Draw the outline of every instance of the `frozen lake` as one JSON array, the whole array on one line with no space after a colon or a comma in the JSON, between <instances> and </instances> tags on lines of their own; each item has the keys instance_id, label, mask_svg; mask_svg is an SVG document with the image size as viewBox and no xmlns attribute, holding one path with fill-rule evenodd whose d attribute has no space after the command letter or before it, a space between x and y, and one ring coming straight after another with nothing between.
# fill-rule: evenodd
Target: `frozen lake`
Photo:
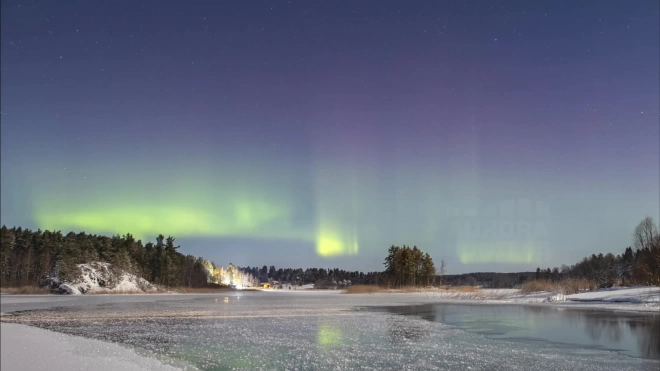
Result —
<instances>
[{"instance_id":1,"label":"frozen lake","mask_svg":"<svg viewBox=\"0 0 660 371\"><path fill-rule=\"evenodd\" d=\"M11 297L3 296L0 302L4 322L20 323L58 332L119 344L175 367L208 370L252 369L271 370L338 370L361 369L384 370L417 370L424 369L459 370L658 370L660 366L660 313L630 313L583 309L552 305L432 304L433 299L421 294L349 295L319 292L230 292L225 294L191 295L141 295ZM4 344L1 357L12 356Z\"/></svg>"}]
</instances>

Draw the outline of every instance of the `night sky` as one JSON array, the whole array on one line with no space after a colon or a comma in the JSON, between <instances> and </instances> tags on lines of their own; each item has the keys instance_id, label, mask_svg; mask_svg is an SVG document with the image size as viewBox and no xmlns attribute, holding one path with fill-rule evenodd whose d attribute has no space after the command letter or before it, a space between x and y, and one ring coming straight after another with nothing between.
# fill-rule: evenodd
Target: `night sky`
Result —
<instances>
[{"instance_id":1,"label":"night sky","mask_svg":"<svg viewBox=\"0 0 660 371\"><path fill-rule=\"evenodd\" d=\"M448 272L524 270L573 263L592 253L620 252L631 243L632 230L646 214L659 219L659 117L659 1L188 1L2 1L1 29L1 119L1 219L9 226L109 234L129 232L147 242L159 233L176 236L182 252L226 264L290 267L336 267L353 270L380 270L389 245L415 245L448 263Z\"/></svg>"}]
</instances>

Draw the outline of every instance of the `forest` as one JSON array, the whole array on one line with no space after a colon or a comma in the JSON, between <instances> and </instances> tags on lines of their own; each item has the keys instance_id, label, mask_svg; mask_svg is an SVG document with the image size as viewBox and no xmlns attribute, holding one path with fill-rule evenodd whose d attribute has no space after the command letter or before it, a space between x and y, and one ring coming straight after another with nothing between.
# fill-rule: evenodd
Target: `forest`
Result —
<instances>
[{"instance_id":1,"label":"forest","mask_svg":"<svg viewBox=\"0 0 660 371\"><path fill-rule=\"evenodd\" d=\"M155 243L149 242L144 244L139 240L135 240L131 234L123 236L116 235L111 237L91 234L70 232L64 236L60 231L56 232L24 229L20 227L8 229L5 225L0 230L0 276L3 286L45 286L49 278L57 277L62 281L73 281L80 275L78 264L97 262L106 262L111 264L113 270L117 272L128 272L156 284L171 287L179 286L196 287L206 286L213 272L214 264L202 258L179 253L174 237L158 236Z\"/></svg>"}]
</instances>

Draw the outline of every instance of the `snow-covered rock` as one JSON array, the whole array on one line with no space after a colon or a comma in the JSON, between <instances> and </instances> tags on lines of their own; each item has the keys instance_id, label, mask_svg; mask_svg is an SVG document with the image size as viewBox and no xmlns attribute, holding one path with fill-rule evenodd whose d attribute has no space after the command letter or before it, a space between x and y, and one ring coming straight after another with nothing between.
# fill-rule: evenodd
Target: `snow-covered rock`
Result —
<instances>
[{"instance_id":1,"label":"snow-covered rock","mask_svg":"<svg viewBox=\"0 0 660 371\"><path fill-rule=\"evenodd\" d=\"M79 278L71 282L60 282L59 277L50 277L49 284L51 291L62 294L76 295L90 293L127 293L152 292L157 290L157 287L146 280L126 272L114 272L109 263L99 262L88 264L79 264L80 274Z\"/></svg>"}]
</instances>

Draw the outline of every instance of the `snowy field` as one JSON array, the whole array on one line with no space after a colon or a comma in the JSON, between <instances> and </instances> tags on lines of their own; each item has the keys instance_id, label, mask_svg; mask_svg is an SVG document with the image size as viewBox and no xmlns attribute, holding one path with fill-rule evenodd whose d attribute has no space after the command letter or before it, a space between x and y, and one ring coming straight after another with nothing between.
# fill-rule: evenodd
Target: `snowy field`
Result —
<instances>
[{"instance_id":1,"label":"snowy field","mask_svg":"<svg viewBox=\"0 0 660 371\"><path fill-rule=\"evenodd\" d=\"M658 300L660 289L632 288L620 290L606 290L557 298L549 293L526 295L510 290L483 290L481 297L443 292L342 295L337 292L292 290L194 295L154 295L1 296L0 301L2 316L1 369L6 370L86 369L103 370L201 369L206 370L252 369L271 370L297 369L334 370L370 369L433 370L658 370L660 366L660 343L654 332L660 322Z\"/></svg>"}]
</instances>

